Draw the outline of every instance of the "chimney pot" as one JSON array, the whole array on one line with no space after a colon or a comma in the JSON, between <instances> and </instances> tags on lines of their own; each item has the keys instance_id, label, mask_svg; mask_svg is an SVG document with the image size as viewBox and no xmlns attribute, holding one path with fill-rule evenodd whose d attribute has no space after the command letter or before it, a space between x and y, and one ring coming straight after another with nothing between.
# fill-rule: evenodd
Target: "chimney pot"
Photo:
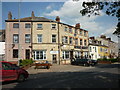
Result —
<instances>
[{"instance_id":1,"label":"chimney pot","mask_svg":"<svg viewBox=\"0 0 120 90\"><path fill-rule=\"evenodd\" d=\"M8 18L9 20L12 19L12 13L10 11L8 14Z\"/></svg>"},{"instance_id":2,"label":"chimney pot","mask_svg":"<svg viewBox=\"0 0 120 90\"><path fill-rule=\"evenodd\" d=\"M59 22L60 22L60 17L58 16L56 16L56 21Z\"/></svg>"}]
</instances>

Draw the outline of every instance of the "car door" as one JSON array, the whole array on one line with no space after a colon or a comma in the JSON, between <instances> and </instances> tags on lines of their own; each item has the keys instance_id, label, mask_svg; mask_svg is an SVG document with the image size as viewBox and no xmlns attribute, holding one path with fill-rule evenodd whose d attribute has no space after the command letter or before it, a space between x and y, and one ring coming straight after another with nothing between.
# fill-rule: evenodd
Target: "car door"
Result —
<instances>
[{"instance_id":1,"label":"car door","mask_svg":"<svg viewBox=\"0 0 120 90\"><path fill-rule=\"evenodd\" d=\"M17 78L17 74L16 70L13 69L12 64L3 62L2 65L2 79L3 81L16 80Z\"/></svg>"}]
</instances>

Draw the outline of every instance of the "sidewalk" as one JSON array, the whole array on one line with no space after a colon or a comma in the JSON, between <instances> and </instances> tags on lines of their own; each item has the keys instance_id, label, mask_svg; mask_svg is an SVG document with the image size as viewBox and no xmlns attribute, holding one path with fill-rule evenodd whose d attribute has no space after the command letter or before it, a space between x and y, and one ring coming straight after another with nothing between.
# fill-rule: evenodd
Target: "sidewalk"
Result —
<instances>
[{"instance_id":1,"label":"sidewalk","mask_svg":"<svg viewBox=\"0 0 120 90\"><path fill-rule=\"evenodd\" d=\"M82 70L94 68L95 67L86 67L82 66L68 65L59 65L55 64L57 65L52 65L50 68L50 69L43 68L35 69L34 70L35 66L33 66L26 70L30 73L29 74L45 73L46 72L68 72L81 71Z\"/></svg>"}]
</instances>

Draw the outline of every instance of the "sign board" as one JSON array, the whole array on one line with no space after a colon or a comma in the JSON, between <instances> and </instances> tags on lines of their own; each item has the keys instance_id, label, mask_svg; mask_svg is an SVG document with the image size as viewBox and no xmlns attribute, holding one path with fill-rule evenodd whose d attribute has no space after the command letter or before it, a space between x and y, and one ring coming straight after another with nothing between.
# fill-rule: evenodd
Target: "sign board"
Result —
<instances>
[{"instance_id":1,"label":"sign board","mask_svg":"<svg viewBox=\"0 0 120 90\"><path fill-rule=\"evenodd\" d=\"M58 54L58 51L50 51L50 54Z\"/></svg>"}]
</instances>

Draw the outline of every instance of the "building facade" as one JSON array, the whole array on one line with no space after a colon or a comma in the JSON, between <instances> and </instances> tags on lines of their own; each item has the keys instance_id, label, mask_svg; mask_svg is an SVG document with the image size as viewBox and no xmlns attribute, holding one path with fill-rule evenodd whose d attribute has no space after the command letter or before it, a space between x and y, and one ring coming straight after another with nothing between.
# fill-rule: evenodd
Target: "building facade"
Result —
<instances>
[{"instance_id":1,"label":"building facade","mask_svg":"<svg viewBox=\"0 0 120 90\"><path fill-rule=\"evenodd\" d=\"M26 59L33 58L33 60L40 61L46 61L46 60L53 64L53 63L60 64L65 64L70 63L71 58L77 57L84 58L88 56L88 31L85 30L80 28L80 24L79 23L74 26L73 26L60 22L60 19L57 15L56 20L54 20L48 19L44 17L35 17L34 12L32 12L31 17L29 17L18 19L12 19L12 17L11 13L9 13L8 18L8 20L6 20L6 60L9 61L17 61L20 59Z\"/></svg>"}]
</instances>

